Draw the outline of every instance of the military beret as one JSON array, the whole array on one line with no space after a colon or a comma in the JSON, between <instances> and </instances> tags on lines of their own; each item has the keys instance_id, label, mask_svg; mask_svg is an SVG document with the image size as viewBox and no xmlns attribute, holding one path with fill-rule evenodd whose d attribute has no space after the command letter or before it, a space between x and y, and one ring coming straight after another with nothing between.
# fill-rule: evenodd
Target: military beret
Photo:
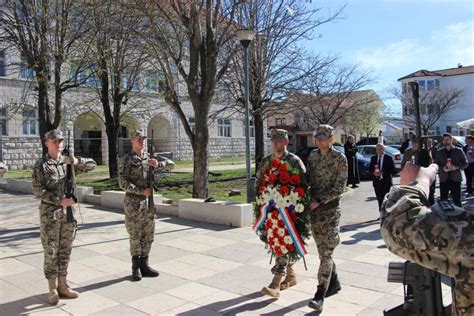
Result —
<instances>
[{"instance_id":1,"label":"military beret","mask_svg":"<svg viewBox=\"0 0 474 316\"><path fill-rule=\"evenodd\" d=\"M53 129L55 130L51 130L45 133L45 140L49 140L47 139L54 140L63 140L64 138L60 129Z\"/></svg>"},{"instance_id":2,"label":"military beret","mask_svg":"<svg viewBox=\"0 0 474 316\"><path fill-rule=\"evenodd\" d=\"M283 140L287 138L288 133L286 130L282 129L272 129L270 133L271 135L271 141L279 141Z\"/></svg>"},{"instance_id":3,"label":"military beret","mask_svg":"<svg viewBox=\"0 0 474 316\"><path fill-rule=\"evenodd\" d=\"M322 139L326 139L332 136L333 136L333 127L329 125L319 125L314 134L313 133L314 138Z\"/></svg>"},{"instance_id":4,"label":"military beret","mask_svg":"<svg viewBox=\"0 0 474 316\"><path fill-rule=\"evenodd\" d=\"M143 130L141 129L139 129L132 132L130 137L133 138L137 138L142 139L147 138Z\"/></svg>"}]
</instances>

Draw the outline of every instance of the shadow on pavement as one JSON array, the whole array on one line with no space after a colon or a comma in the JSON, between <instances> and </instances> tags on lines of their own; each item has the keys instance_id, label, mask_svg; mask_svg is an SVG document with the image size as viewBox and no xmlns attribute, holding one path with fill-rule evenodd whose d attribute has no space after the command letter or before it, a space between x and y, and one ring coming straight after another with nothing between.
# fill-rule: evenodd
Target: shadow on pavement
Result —
<instances>
[{"instance_id":1,"label":"shadow on pavement","mask_svg":"<svg viewBox=\"0 0 474 316\"><path fill-rule=\"evenodd\" d=\"M371 240L373 241L382 239L379 228L374 230L370 232L360 232L356 233L350 237L354 239L342 241L341 244L350 245L355 244L361 241L366 240Z\"/></svg>"}]
</instances>

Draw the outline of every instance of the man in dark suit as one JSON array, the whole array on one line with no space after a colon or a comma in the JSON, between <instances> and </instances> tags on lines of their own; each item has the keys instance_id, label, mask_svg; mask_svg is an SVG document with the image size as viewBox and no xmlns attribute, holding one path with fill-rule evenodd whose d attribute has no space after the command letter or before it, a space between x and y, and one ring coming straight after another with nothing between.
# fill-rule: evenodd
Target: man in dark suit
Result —
<instances>
[{"instance_id":1,"label":"man in dark suit","mask_svg":"<svg viewBox=\"0 0 474 316\"><path fill-rule=\"evenodd\" d=\"M414 138L412 141L412 148L408 148L405 152L401 166L402 170L407 162L411 162L411 163L425 168L429 166L432 162L429 151L427 149L423 148L418 139Z\"/></svg>"},{"instance_id":2,"label":"man in dark suit","mask_svg":"<svg viewBox=\"0 0 474 316\"><path fill-rule=\"evenodd\" d=\"M376 145L376 154L371 159L370 165L370 169L373 175L373 185L378 202L379 210L380 211L385 196L390 190L393 184L392 180L397 171L396 170L393 158L391 156L384 154L384 145L380 143Z\"/></svg>"},{"instance_id":3,"label":"man in dark suit","mask_svg":"<svg viewBox=\"0 0 474 316\"><path fill-rule=\"evenodd\" d=\"M467 196L471 196L473 193L473 188L472 183L473 185L474 171L474 136L470 135L466 136L466 144L464 148L464 150L468 164L468 167L463 171L465 171L466 181L466 190Z\"/></svg>"},{"instance_id":4,"label":"man in dark suit","mask_svg":"<svg viewBox=\"0 0 474 316\"><path fill-rule=\"evenodd\" d=\"M443 134L443 148L439 149L436 154L435 162L439 167L440 191L440 200L448 200L448 195L450 192L454 203L457 206L462 207L461 198L461 187L462 177L461 170L465 169L468 166L465 154L461 148L453 146L453 137L449 134Z\"/></svg>"}]
</instances>

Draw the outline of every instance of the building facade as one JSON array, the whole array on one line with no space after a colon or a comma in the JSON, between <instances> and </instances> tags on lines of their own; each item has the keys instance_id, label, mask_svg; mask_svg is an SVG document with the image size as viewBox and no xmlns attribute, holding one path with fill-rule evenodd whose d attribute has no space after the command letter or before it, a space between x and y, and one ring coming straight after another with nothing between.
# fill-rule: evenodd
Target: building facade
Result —
<instances>
[{"instance_id":1,"label":"building facade","mask_svg":"<svg viewBox=\"0 0 474 316\"><path fill-rule=\"evenodd\" d=\"M402 93L410 93L409 82L413 81L417 81L419 85L420 94L427 93L438 90L461 89L463 94L459 97L458 103L451 109L442 115L433 127L428 133L430 135L441 135L444 133L452 133L453 135L464 136L470 134L474 134L474 130L463 129L458 127L457 123L474 117L474 65L466 66L458 65L458 67L431 71L427 70L420 70L398 79L401 85ZM402 104L403 108L403 116L405 120L414 115L413 111L406 104ZM404 126L404 135L406 138L410 131L414 131L414 126Z\"/></svg>"}]
</instances>

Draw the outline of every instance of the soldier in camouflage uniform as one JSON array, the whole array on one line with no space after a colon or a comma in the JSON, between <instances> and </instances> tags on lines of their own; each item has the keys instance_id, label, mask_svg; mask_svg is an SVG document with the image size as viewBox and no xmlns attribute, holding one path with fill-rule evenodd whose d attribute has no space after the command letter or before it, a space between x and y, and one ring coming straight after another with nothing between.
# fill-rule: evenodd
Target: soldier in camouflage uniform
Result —
<instances>
[{"instance_id":1,"label":"soldier in camouflage uniform","mask_svg":"<svg viewBox=\"0 0 474 316\"><path fill-rule=\"evenodd\" d=\"M288 152L287 147L289 142L286 130L280 129L273 129L271 132L271 138L273 153L263 158L259 166L256 176L256 191L260 188L263 178L265 166L269 166L274 158L278 158L280 161L284 161L290 164L291 167L300 170L299 174L304 184L304 176L306 169L303 163L299 157L292 153ZM296 274L293 268L293 262L290 262L289 255L284 255L280 256L276 256L276 262L270 271L275 275L270 285L262 288L261 293L274 297L279 297L280 291L288 288L297 284ZM282 282L283 276L285 278Z\"/></svg>"},{"instance_id":2,"label":"soldier in camouflage uniform","mask_svg":"<svg viewBox=\"0 0 474 316\"><path fill-rule=\"evenodd\" d=\"M68 285L66 279L67 271L76 230L77 222L68 223L66 219L66 208L75 204L74 200L70 198L65 198L65 188L66 164L73 164L79 170L84 167L85 161L83 158L65 157L60 156L63 138L61 131L59 129L50 131L45 134L45 144L48 149L48 153L36 162L33 170L32 179L33 194L37 197L41 199L40 208L40 232L41 240L44 251L44 273L49 285L48 302L55 306L59 301L59 296L70 298L74 298L78 297L78 292L72 290Z\"/></svg>"},{"instance_id":3,"label":"soldier in camouflage uniform","mask_svg":"<svg viewBox=\"0 0 474 316\"><path fill-rule=\"evenodd\" d=\"M341 288L336 272L336 267L332 257L333 252L335 248L339 243L339 221L341 214L339 206L339 202L346 185L348 174L348 167L347 160L344 154L336 150L332 146L333 138L333 128L328 125L320 125L314 134L315 143L318 148L312 151L308 159L308 170L307 175L309 183L311 196L310 214L311 218L312 233L317 247L320 260L318 275L318 286L314 298L309 302L309 306L318 311L322 311L324 298L336 294Z\"/></svg>"},{"instance_id":4,"label":"soldier in camouflage uniform","mask_svg":"<svg viewBox=\"0 0 474 316\"><path fill-rule=\"evenodd\" d=\"M438 203L428 208L430 185L434 181L438 167L434 163L427 168L421 168L408 162L401 173L400 185L392 188L383 205L381 215L381 234L389 250L393 253L405 259L454 278L455 279L453 315L474 315L474 210L467 205L465 209L453 205L453 210L444 210Z\"/></svg>"},{"instance_id":5,"label":"soldier in camouflage uniform","mask_svg":"<svg viewBox=\"0 0 474 316\"><path fill-rule=\"evenodd\" d=\"M154 240L155 218L155 213L154 209L149 208L147 204L147 198L152 193L152 189L147 182L147 178L150 166L154 167L157 171L160 167L165 167L166 162L159 162L155 159L150 159L148 153L144 153L144 142L146 138L143 130L137 130L131 134L132 152L124 156L119 162L118 179L119 184L122 190L126 192L124 201L125 223L127 231L130 237L130 250L132 258L132 280L139 281L142 277L156 277L160 274L154 269L149 266L148 259L151 247Z\"/></svg>"}]
</instances>

